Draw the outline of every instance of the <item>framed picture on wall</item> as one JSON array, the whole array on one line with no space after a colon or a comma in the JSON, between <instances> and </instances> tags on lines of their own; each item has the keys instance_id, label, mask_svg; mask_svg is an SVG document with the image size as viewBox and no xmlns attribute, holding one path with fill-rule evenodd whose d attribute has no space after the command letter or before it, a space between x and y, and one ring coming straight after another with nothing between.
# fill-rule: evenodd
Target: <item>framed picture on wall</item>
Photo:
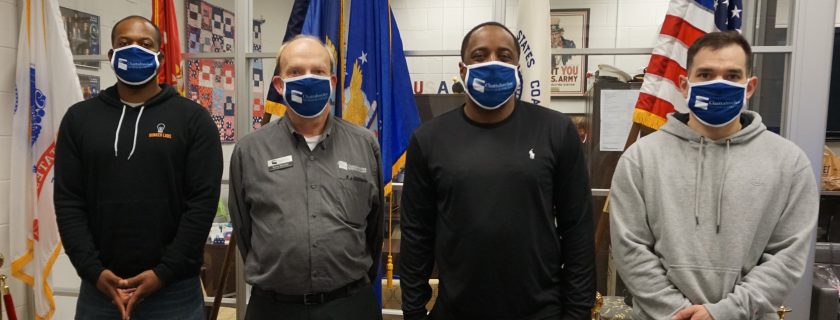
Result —
<instances>
[{"instance_id":1,"label":"framed picture on wall","mask_svg":"<svg viewBox=\"0 0 840 320\"><path fill-rule=\"evenodd\" d=\"M100 54L100 21L99 16L63 7L59 7L61 12L71 51L73 55L96 55ZM100 64L97 60L87 62L76 62L76 66L98 69Z\"/></svg>"},{"instance_id":2,"label":"framed picture on wall","mask_svg":"<svg viewBox=\"0 0 840 320\"><path fill-rule=\"evenodd\" d=\"M551 35L551 48L588 48L589 9L553 9L551 13L550 23ZM586 88L586 57L581 55L552 54L551 73L551 96L583 96Z\"/></svg>"},{"instance_id":3,"label":"framed picture on wall","mask_svg":"<svg viewBox=\"0 0 840 320\"><path fill-rule=\"evenodd\" d=\"M81 74L77 74L80 82L84 101L85 100L95 97L99 94L100 88L100 80L99 76L93 75Z\"/></svg>"}]
</instances>

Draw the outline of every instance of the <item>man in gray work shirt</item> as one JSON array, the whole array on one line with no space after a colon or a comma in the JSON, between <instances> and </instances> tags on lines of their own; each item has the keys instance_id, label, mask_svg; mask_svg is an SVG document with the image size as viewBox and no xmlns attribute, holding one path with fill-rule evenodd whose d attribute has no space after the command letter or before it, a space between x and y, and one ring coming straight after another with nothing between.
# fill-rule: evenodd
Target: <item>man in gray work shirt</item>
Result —
<instances>
[{"instance_id":1,"label":"man in gray work shirt","mask_svg":"<svg viewBox=\"0 0 840 320\"><path fill-rule=\"evenodd\" d=\"M286 116L241 139L237 144L231 159L229 204L236 238L244 260L246 281L254 286L245 319L381 319L381 311L370 284L378 285L376 274L382 242L383 208L379 144L371 132L331 115L329 109L329 99L335 89L334 60L329 51L316 37L299 36L282 45L277 56L279 75L274 77L273 85L283 96L288 109Z\"/></svg>"}]
</instances>

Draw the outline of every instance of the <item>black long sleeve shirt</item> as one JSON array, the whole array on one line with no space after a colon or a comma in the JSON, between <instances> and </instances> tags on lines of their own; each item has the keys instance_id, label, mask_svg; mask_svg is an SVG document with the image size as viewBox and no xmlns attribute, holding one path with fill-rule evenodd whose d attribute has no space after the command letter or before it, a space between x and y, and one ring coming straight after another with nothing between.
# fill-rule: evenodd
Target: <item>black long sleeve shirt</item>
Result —
<instances>
[{"instance_id":1,"label":"black long sleeve shirt","mask_svg":"<svg viewBox=\"0 0 840 320\"><path fill-rule=\"evenodd\" d=\"M462 108L433 119L416 130L408 146L403 201L401 259L401 287L403 295L403 309L406 319L424 319L431 292L428 282L434 263L438 265L440 279L439 294L431 314L432 319L588 319L594 301L595 283L591 194L584 157L576 128L567 116L555 111L518 100L513 113L502 122L490 125L476 123L467 118Z\"/></svg>"},{"instance_id":2,"label":"black long sleeve shirt","mask_svg":"<svg viewBox=\"0 0 840 320\"><path fill-rule=\"evenodd\" d=\"M128 107L120 102L116 87L111 87L95 98L78 103L70 108L62 120L57 139L56 152L54 199L58 229L67 255L83 280L95 283L103 269L110 269L118 276L128 278L150 269L166 284L198 274L202 262L203 248L218 204L223 161L218 130L206 110L196 103L178 95L172 87L162 86L163 90L140 107Z\"/></svg>"}]
</instances>

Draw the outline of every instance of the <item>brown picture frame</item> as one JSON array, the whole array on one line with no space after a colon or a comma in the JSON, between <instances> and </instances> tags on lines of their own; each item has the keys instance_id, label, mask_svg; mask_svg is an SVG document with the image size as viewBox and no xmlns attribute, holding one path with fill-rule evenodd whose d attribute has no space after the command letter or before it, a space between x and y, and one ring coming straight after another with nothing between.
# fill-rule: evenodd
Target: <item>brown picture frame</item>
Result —
<instances>
[{"instance_id":1,"label":"brown picture frame","mask_svg":"<svg viewBox=\"0 0 840 320\"><path fill-rule=\"evenodd\" d=\"M555 54L553 49L562 48L587 48L589 37L589 9L552 9L550 23L552 52L550 76L551 97L578 96L584 96L586 89L587 57L582 55Z\"/></svg>"}]
</instances>

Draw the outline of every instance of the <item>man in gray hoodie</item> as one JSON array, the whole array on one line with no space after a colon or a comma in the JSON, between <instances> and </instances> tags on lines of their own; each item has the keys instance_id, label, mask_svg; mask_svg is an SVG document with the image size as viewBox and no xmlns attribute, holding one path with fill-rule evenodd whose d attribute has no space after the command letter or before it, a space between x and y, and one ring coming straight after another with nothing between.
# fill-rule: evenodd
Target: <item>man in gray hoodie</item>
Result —
<instances>
[{"instance_id":1,"label":"man in gray hoodie","mask_svg":"<svg viewBox=\"0 0 840 320\"><path fill-rule=\"evenodd\" d=\"M708 33L698 38L688 50L687 59L688 76L680 76L679 87L688 102L689 114L670 113L666 124L658 131L638 141L623 154L613 177L610 199L611 207L612 252L620 275L633 295L634 319L761 319L777 309L803 274L812 232L816 225L818 210L818 195L815 178L808 158L796 145L767 130L757 113L743 109L756 87L758 78L750 76L751 47L738 33Z\"/></svg>"}]
</instances>

